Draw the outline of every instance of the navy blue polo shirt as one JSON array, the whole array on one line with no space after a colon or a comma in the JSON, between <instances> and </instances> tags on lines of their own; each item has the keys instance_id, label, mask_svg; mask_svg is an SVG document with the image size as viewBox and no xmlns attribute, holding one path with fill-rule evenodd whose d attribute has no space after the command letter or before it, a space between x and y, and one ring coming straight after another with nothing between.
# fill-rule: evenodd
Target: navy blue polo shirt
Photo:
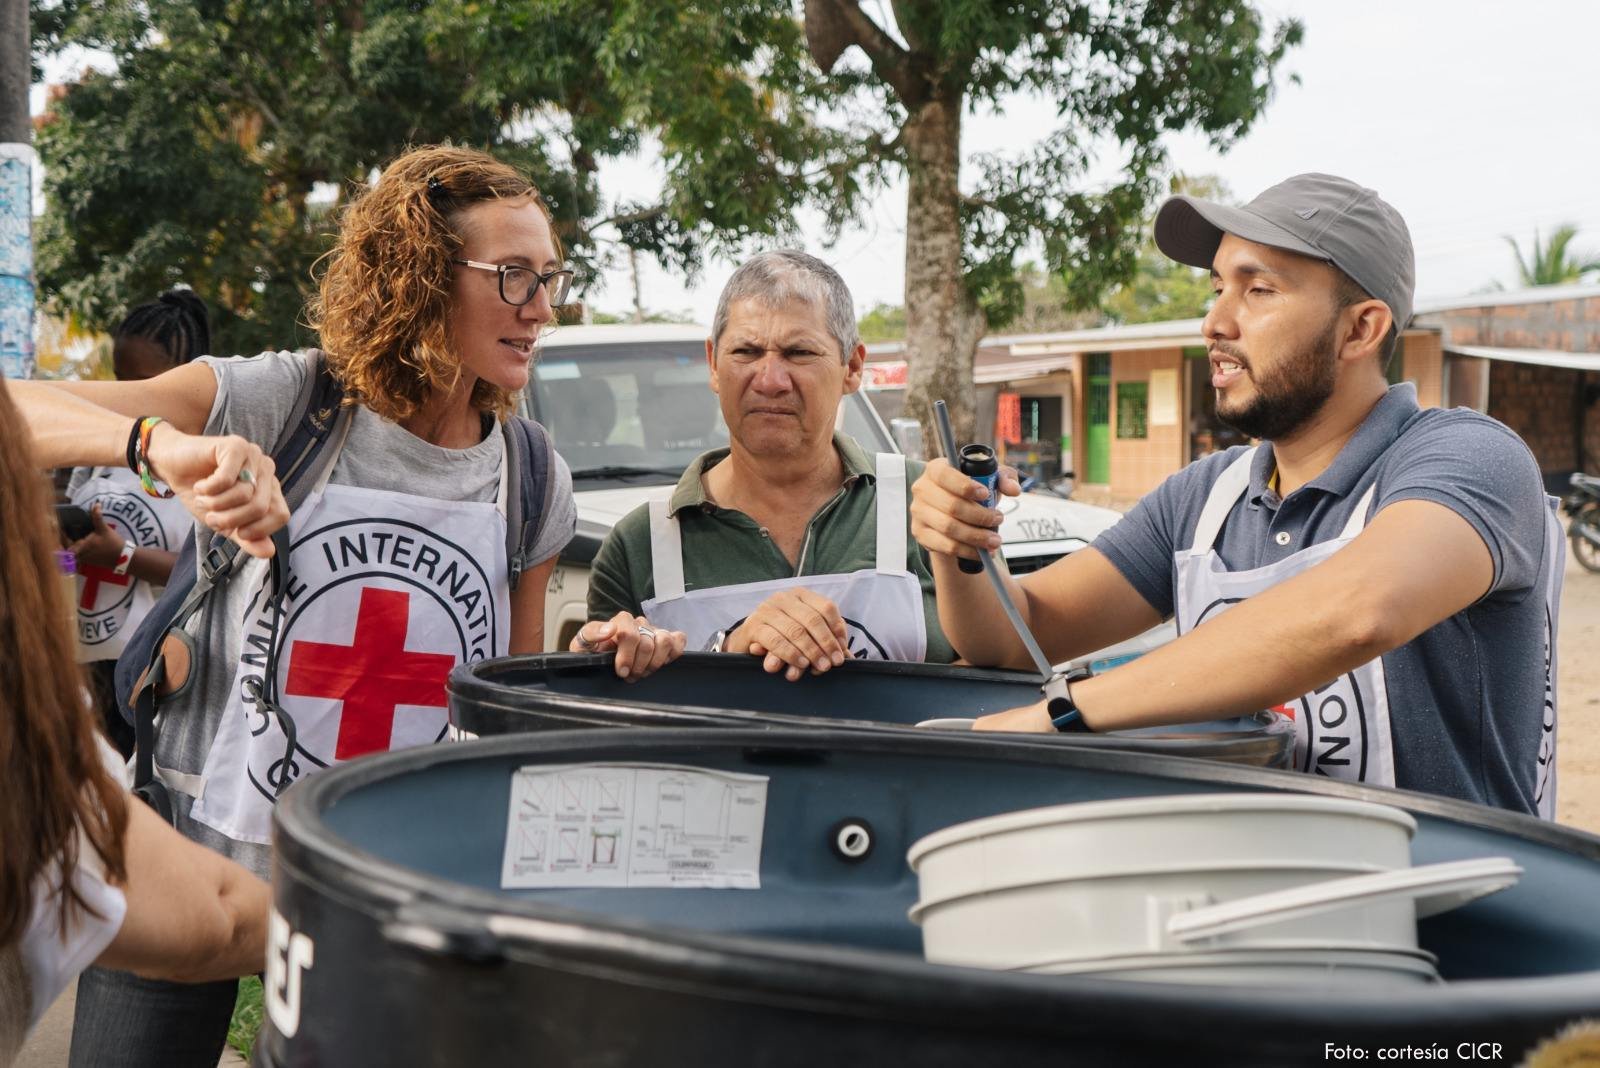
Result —
<instances>
[{"instance_id":1,"label":"navy blue polo shirt","mask_svg":"<svg viewBox=\"0 0 1600 1068\"><path fill-rule=\"evenodd\" d=\"M1491 554L1494 570L1492 588L1479 601L1382 657L1388 692L1397 786L1530 813L1536 812L1540 747L1546 730L1547 656L1554 639L1553 607L1548 604L1550 569L1564 567L1564 557L1547 551L1546 516L1549 506L1537 464L1524 442L1502 423L1468 409L1420 409L1411 383L1391 387L1324 472L1283 499L1267 487L1275 465L1270 446L1256 452L1248 490L1228 515L1214 547L1230 572L1261 568L1323 540L1337 539L1367 487L1377 484L1369 517L1400 500L1429 500L1448 508L1473 525ZM1190 548L1208 492L1244 446L1203 458L1168 479L1093 543L1164 618L1174 614L1177 552Z\"/></svg>"}]
</instances>

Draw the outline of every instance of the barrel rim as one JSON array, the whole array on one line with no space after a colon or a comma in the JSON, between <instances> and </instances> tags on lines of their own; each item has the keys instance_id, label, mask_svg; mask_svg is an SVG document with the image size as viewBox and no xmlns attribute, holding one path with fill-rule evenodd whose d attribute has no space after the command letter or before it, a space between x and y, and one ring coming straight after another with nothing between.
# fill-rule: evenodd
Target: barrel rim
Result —
<instances>
[{"instance_id":1,"label":"barrel rim","mask_svg":"<svg viewBox=\"0 0 1600 1068\"><path fill-rule=\"evenodd\" d=\"M614 659L614 653L539 652L518 654L460 663L453 669L447 685L456 686L459 680L468 684L495 687L500 685L485 676L493 672L531 668L548 671L547 665L580 669L609 665ZM893 677L939 676L980 680L1040 684L1037 672L956 664L941 664L913 661L848 659L831 670L860 674L884 675ZM704 667L740 670L745 662L755 663L756 659L702 650L686 650L673 661L678 664L697 664Z\"/></svg>"},{"instance_id":2,"label":"barrel rim","mask_svg":"<svg viewBox=\"0 0 1600 1068\"><path fill-rule=\"evenodd\" d=\"M679 720L731 729L772 726L802 728L927 733L913 725L854 719L827 719L783 713L659 702L642 705L618 697L582 696L546 690L540 702L587 723L633 727L642 718L669 724ZM540 653L496 658L457 665L447 680L449 721L458 729L485 735L483 717L461 700L512 715L535 716L541 714L517 707L504 699L520 689L485 676L491 672L522 670L542 672L595 669L610 665L614 654ZM1071 734L1072 745L1089 749L1141 749L1157 742L1163 750L1192 759L1207 759L1206 753L1225 748L1260 748L1266 761L1283 757L1293 746L1294 721L1279 712L1264 710L1227 718L1227 722L1245 721L1254 728L1246 731L1121 732ZM933 676L994 682L1033 683L1037 677L1031 672L914 662L852 660L832 670L895 677ZM738 660L719 653L686 652L675 662L715 670L751 670ZM1051 735L1030 740L1016 739L1021 744L1049 743ZM952 737L969 741L975 734L950 731Z\"/></svg>"}]
</instances>

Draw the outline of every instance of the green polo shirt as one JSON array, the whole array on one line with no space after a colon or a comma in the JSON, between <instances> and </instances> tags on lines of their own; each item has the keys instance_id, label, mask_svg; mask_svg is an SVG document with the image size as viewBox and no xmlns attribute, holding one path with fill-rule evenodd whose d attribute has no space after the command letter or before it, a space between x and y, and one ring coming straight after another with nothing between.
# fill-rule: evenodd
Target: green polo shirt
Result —
<instances>
[{"instance_id":1,"label":"green polo shirt","mask_svg":"<svg viewBox=\"0 0 1600 1068\"><path fill-rule=\"evenodd\" d=\"M686 591L810 575L843 574L876 567L876 481L874 461L853 439L836 431L833 442L843 462L844 478L837 494L817 511L810 521L797 570L753 519L741 512L717 506L706 498L702 475L729 454L727 447L709 451L690 463L670 498L669 510L680 522ZM621 610L640 615L642 602L655 596L647 505L641 505L622 519L608 535L594 559L588 593L589 619L605 620ZM956 655L939 626L933 580L924 552L910 535L907 515L907 567L921 584L928 662L947 663ZM923 464L907 461L908 483L920 475Z\"/></svg>"}]
</instances>

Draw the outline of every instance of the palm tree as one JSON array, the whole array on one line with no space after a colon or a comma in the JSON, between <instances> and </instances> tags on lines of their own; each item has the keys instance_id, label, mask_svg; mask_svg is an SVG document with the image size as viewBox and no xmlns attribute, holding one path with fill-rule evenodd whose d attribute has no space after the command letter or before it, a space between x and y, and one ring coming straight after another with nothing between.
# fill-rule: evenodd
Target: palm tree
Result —
<instances>
[{"instance_id":1,"label":"palm tree","mask_svg":"<svg viewBox=\"0 0 1600 1068\"><path fill-rule=\"evenodd\" d=\"M1569 253L1569 246L1579 229L1570 223L1555 228L1547 244L1542 245L1536 228L1530 256L1525 261L1517 240L1509 236L1503 238L1513 247L1520 284L1524 287L1564 284L1578 281L1584 274L1600 269L1600 258Z\"/></svg>"}]
</instances>

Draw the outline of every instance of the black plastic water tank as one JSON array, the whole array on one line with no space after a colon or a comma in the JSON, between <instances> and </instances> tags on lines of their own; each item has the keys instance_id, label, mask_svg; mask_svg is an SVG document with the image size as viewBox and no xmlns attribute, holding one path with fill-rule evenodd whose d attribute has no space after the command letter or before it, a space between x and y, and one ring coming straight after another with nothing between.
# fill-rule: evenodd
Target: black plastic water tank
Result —
<instances>
[{"instance_id":1,"label":"black plastic water tank","mask_svg":"<svg viewBox=\"0 0 1600 1068\"><path fill-rule=\"evenodd\" d=\"M1470 1049L1489 1063L1517 1063L1526 1051L1579 1018L1600 1016L1600 928L1590 917L1600 893L1600 839L1531 818L1444 799L1284 772L1138 753L866 731L684 729L554 732L419 748L352 761L294 785L277 805L266 1015L255 1055L258 1066L535 1064L584 1065L1014 1065L1326 1064L1328 1044L1372 1051L1400 1047ZM1133 982L935 966L921 959L919 931L905 915L918 890L904 857L911 842L937 829L987 815L1064 802L1220 791L1304 792L1397 805L1416 818L1413 863L1510 856L1524 871L1517 886L1419 923L1420 946L1437 955L1444 983L1401 988L1303 987L1294 990ZM757 889L572 887L502 890L519 803L514 783L664 766L691 774L760 777L763 800ZM862 857L840 853L837 829L845 822L866 828L874 847ZM607 793L576 791L574 804L604 807Z\"/></svg>"}]
</instances>

